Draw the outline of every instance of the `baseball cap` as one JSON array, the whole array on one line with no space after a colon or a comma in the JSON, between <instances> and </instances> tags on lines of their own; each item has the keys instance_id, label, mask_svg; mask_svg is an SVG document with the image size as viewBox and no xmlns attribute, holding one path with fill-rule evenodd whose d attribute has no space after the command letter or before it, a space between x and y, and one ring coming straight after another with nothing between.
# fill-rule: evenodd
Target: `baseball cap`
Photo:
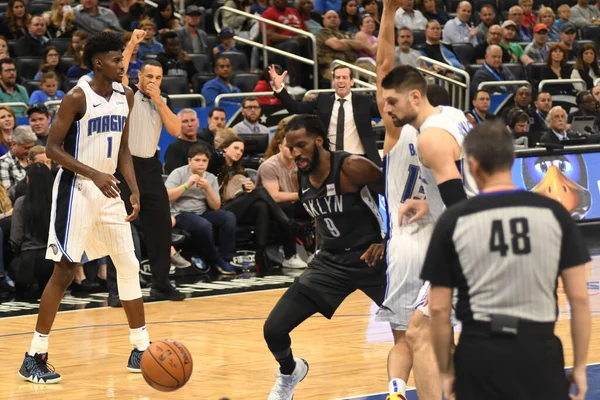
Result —
<instances>
[{"instance_id":1,"label":"baseball cap","mask_svg":"<svg viewBox=\"0 0 600 400\"><path fill-rule=\"evenodd\" d=\"M233 30L229 27L225 26L226 27L223 27L219 34L219 38L227 38L235 36Z\"/></svg>"},{"instance_id":2,"label":"baseball cap","mask_svg":"<svg viewBox=\"0 0 600 400\"><path fill-rule=\"evenodd\" d=\"M544 24L538 23L540 24L536 24L533 30L533 33L538 33L542 31L544 31L548 32L548 29L546 25Z\"/></svg>"},{"instance_id":3,"label":"baseball cap","mask_svg":"<svg viewBox=\"0 0 600 400\"><path fill-rule=\"evenodd\" d=\"M44 103L39 102L35 102L37 103L34 103L28 108L26 113L28 117L31 116L32 113L36 112L40 112L46 115L47 116L49 116L49 112L47 108Z\"/></svg>"},{"instance_id":4,"label":"baseball cap","mask_svg":"<svg viewBox=\"0 0 600 400\"><path fill-rule=\"evenodd\" d=\"M501 26L503 28L507 28L512 26L512 27L516 28L516 23L514 21L510 20L507 20L503 22Z\"/></svg>"},{"instance_id":5,"label":"baseball cap","mask_svg":"<svg viewBox=\"0 0 600 400\"><path fill-rule=\"evenodd\" d=\"M194 5L191 5L186 8L185 16L186 15L202 15L202 12L198 6Z\"/></svg>"},{"instance_id":6,"label":"baseball cap","mask_svg":"<svg viewBox=\"0 0 600 400\"><path fill-rule=\"evenodd\" d=\"M575 28L574 24L570 23L567 23L563 24L560 30L561 33L572 32L576 32L576 28Z\"/></svg>"}]
</instances>

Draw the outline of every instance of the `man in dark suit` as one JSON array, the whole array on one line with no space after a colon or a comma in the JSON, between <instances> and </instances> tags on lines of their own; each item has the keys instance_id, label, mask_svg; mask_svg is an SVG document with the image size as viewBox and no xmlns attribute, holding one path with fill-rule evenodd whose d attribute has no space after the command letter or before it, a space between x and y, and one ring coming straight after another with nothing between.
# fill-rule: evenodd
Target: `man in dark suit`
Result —
<instances>
[{"instance_id":1,"label":"man in dark suit","mask_svg":"<svg viewBox=\"0 0 600 400\"><path fill-rule=\"evenodd\" d=\"M32 16L27 27L29 33L17 40L15 47L15 55L18 57L42 57L45 46L48 40L45 36L46 34L46 22L42 16Z\"/></svg>"},{"instance_id":2,"label":"man in dark suit","mask_svg":"<svg viewBox=\"0 0 600 400\"><path fill-rule=\"evenodd\" d=\"M561 106L554 106L549 112L547 118L549 129L542 134L540 141L545 144L559 144L565 145L568 140L577 138L577 136L571 134L566 130L567 122L567 113Z\"/></svg>"},{"instance_id":3,"label":"man in dark suit","mask_svg":"<svg viewBox=\"0 0 600 400\"><path fill-rule=\"evenodd\" d=\"M381 117L375 100L370 96L363 94L350 92L354 82L349 68L339 66L334 69L332 82L335 93L320 93L314 100L307 102L298 102L290 96L283 83L287 70L281 76L277 73L272 65L269 70L272 83L275 90L275 96L279 99L290 114L317 114L328 131L328 136L334 150L343 150L355 154L363 155L381 167L381 158L377 149L376 140L372 128L371 119Z\"/></svg>"}]
</instances>

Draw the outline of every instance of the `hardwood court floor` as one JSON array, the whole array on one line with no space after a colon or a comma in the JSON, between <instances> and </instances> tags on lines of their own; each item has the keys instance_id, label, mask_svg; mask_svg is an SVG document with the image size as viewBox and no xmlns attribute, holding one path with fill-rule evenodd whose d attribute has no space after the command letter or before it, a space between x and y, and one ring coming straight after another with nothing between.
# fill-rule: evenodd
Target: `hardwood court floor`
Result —
<instances>
[{"instance_id":1,"label":"hardwood court floor","mask_svg":"<svg viewBox=\"0 0 600 400\"><path fill-rule=\"evenodd\" d=\"M50 340L50 362L64 378L58 385L36 385L20 380L17 374L24 352L28 349L36 316L0 318L0 354L4 355L0 365L1 399L8 399L100 399L219 399L226 397L232 400L265 399L275 379L276 365L262 339L262 326L270 310L284 291L278 290L191 299L180 303L168 302L146 304L149 331L152 339L171 338L181 341L188 347L194 357L194 372L189 383L179 391L168 394L157 392L150 388L139 374L129 374L125 367L130 350L126 320L122 309L103 308L59 313ZM387 324L371 322L372 304L362 293L355 293L348 298L331 321L319 316L311 318L292 333L294 355L308 359L310 366L308 377L297 388L295 399L332 399L386 391L386 358L392 342ZM596 260L590 273L589 286L593 312L593 332L589 363L600 362L600 260ZM556 330L563 341L567 366L572 362L568 316L563 296L559 296L561 300L561 317Z\"/></svg>"}]
</instances>

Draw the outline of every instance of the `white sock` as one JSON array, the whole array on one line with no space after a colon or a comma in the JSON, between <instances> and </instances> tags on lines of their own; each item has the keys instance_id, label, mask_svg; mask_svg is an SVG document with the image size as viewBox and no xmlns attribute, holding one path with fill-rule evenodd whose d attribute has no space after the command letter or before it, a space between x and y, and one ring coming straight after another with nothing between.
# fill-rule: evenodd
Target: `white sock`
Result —
<instances>
[{"instance_id":1,"label":"white sock","mask_svg":"<svg viewBox=\"0 0 600 400\"><path fill-rule=\"evenodd\" d=\"M406 383L403 379L394 378L389 382L388 386L389 394L391 395L396 393L400 393L404 396L406 389Z\"/></svg>"},{"instance_id":2,"label":"white sock","mask_svg":"<svg viewBox=\"0 0 600 400\"><path fill-rule=\"evenodd\" d=\"M134 348L141 351L145 351L149 346L149 335L146 329L146 325L142 327L133 329L130 329L130 342Z\"/></svg>"},{"instance_id":3,"label":"white sock","mask_svg":"<svg viewBox=\"0 0 600 400\"><path fill-rule=\"evenodd\" d=\"M37 353L46 353L48 350L48 339L49 335L40 333L35 330L33 337L30 350L28 354L33 356Z\"/></svg>"}]
</instances>

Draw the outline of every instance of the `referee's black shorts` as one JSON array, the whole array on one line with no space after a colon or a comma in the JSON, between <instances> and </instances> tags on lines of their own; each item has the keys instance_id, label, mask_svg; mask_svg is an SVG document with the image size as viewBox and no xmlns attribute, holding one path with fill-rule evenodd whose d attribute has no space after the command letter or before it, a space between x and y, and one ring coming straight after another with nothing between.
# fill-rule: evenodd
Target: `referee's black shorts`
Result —
<instances>
[{"instance_id":1,"label":"referee's black shorts","mask_svg":"<svg viewBox=\"0 0 600 400\"><path fill-rule=\"evenodd\" d=\"M320 313L327 318L331 318L345 298L356 290L360 290L373 300L379 307L385 298L386 284L386 275L385 262L381 261L374 267L370 267L360 259L365 250L348 251L340 253L321 250L317 253L305 271L298 277L294 283L299 291L307 295L311 300L317 304Z\"/></svg>"},{"instance_id":2,"label":"referee's black shorts","mask_svg":"<svg viewBox=\"0 0 600 400\"><path fill-rule=\"evenodd\" d=\"M476 322L464 325L454 357L455 373L455 388L457 400L530 400L534 399L547 400L567 400L569 388L564 369L563 349L559 338L554 335L554 323L519 322L518 336L502 336L491 334L490 323Z\"/></svg>"}]
</instances>

